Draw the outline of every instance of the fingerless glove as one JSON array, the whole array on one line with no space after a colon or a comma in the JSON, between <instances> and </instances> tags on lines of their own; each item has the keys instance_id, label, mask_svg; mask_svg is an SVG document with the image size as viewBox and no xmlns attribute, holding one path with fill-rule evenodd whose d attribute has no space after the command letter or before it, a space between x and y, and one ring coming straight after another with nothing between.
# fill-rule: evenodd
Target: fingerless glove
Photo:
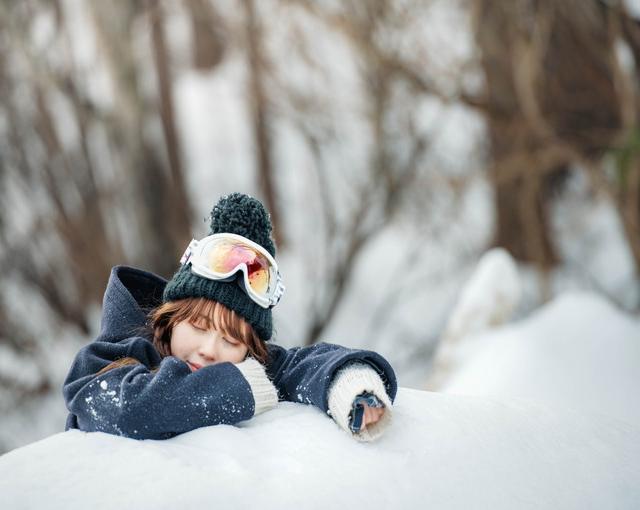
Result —
<instances>
[{"instance_id":1,"label":"fingerless glove","mask_svg":"<svg viewBox=\"0 0 640 510\"><path fill-rule=\"evenodd\" d=\"M339 370L334 377L329 393L329 410L332 417L341 428L352 435L356 439L362 441L371 441L379 437L391 423L392 405L389 397L386 392L383 381L373 368L363 363L353 363ZM379 421L362 430L352 431L350 425L350 416L352 416L353 405L357 398L365 394L372 394L385 406L385 411Z\"/></svg>"}]
</instances>

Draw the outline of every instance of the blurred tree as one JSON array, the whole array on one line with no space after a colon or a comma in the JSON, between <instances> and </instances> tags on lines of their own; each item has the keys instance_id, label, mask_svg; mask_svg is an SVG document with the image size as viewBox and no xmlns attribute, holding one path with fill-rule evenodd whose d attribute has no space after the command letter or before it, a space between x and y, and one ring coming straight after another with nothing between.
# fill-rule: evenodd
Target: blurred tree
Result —
<instances>
[{"instance_id":1,"label":"blurred tree","mask_svg":"<svg viewBox=\"0 0 640 510\"><path fill-rule=\"evenodd\" d=\"M151 24L153 52L157 75L156 83L160 92L158 101L150 102L142 93L141 79L144 74L152 72L145 63L137 61L133 30L134 20L145 12L137 3L123 3L109 4L96 0L91 0L90 5L96 34L100 43L116 98L107 128L113 141L112 150L117 151L120 165L121 192L128 196L126 201L135 225L134 262L166 276L176 270L175 258L188 242L191 223L175 130L173 126L173 106L170 91L170 84L160 8L158 2L148 2L147 7ZM164 141L149 139L147 126L159 112L164 130ZM160 157L161 147L168 151L169 172Z\"/></svg>"},{"instance_id":2,"label":"blurred tree","mask_svg":"<svg viewBox=\"0 0 640 510\"><path fill-rule=\"evenodd\" d=\"M324 215L324 244L321 248L322 277L317 280L305 336L305 345L316 342L330 324L353 283L359 262L369 246L412 200L412 193L422 206L421 213L426 214L431 194L439 191L430 185L429 168L425 161L435 135L432 131L421 129L415 105L437 93L430 83L430 70L417 71L411 59L416 56L402 52L403 37L411 33L410 26L429 6L430 2L409 2L401 5L385 0L371 2L343 1L339 6L304 0L290 0L290 4L301 9L323 23L327 30L344 38L353 57L360 82L361 119L366 137L366 155L361 168L348 167L343 170L345 176L358 175L351 183L346 176L339 186L351 187L350 200L342 205L335 193L337 185L331 178L325 162L340 143L340 126L323 130L320 110L328 106L315 104L319 100L304 91L287 91L298 115L302 113L305 119L296 124L305 138L315 159L315 182L319 183L316 195ZM323 63L306 54L307 63L322 69ZM452 183L441 175L440 186L445 187ZM402 284L400 276L394 283L398 286ZM395 289L387 288L387 292L393 293Z\"/></svg>"},{"instance_id":3,"label":"blurred tree","mask_svg":"<svg viewBox=\"0 0 640 510\"><path fill-rule=\"evenodd\" d=\"M163 184L161 188L167 199L162 203L163 209L155 219L162 218L164 225L159 233L163 237L168 235L171 242L170 250L179 250L190 241L190 225L192 216L191 207L186 188L186 177L183 170L181 147L175 123L175 107L170 64L171 60L166 41L162 3L157 0L147 0L147 6L150 20L154 61L156 67L159 97L158 106L163 128L165 146L168 155L169 177L159 176ZM163 274L171 274L175 267L175 262L168 257L163 257ZM169 206L169 214L165 209Z\"/></svg>"},{"instance_id":4,"label":"blurred tree","mask_svg":"<svg viewBox=\"0 0 640 510\"><path fill-rule=\"evenodd\" d=\"M616 11L619 16L619 23L612 23L612 28L618 31L617 35L627 44L633 58L633 66L630 70L630 79L625 81L625 76L620 76L618 81L620 93L624 99L623 104L623 112L625 116L628 135L621 146L614 152L615 158L615 169L613 183L613 194L616 199L625 230L636 264L637 275L640 279L640 20L634 19L623 7Z\"/></svg>"},{"instance_id":5,"label":"blurred tree","mask_svg":"<svg viewBox=\"0 0 640 510\"><path fill-rule=\"evenodd\" d=\"M256 169L259 183L267 208L270 212L274 235L276 243L280 249L284 248L285 241L280 219L280 206L276 194L276 188L273 158L273 147L267 91L265 83L267 68L266 56L263 50L264 45L262 24L257 15L254 0L242 0L246 18L246 39L249 83L248 92L248 99L255 149Z\"/></svg>"},{"instance_id":6,"label":"blurred tree","mask_svg":"<svg viewBox=\"0 0 640 510\"><path fill-rule=\"evenodd\" d=\"M90 323L91 304L100 303L110 268L117 263L134 263L169 277L177 266L176 260L190 238L191 206L187 191L179 138L175 127L170 50L166 42L162 2L150 0L144 3L89 1L77 11L70 11L66 1L0 2L0 171L0 242L1 283L5 293L20 288L19 299L40 295L60 324L75 325L84 335L96 326ZM31 325L15 317L4 298L0 302L0 343L17 356L38 361L35 352L49 352L52 334L42 339ZM79 48L96 48L92 62L79 60ZM87 30L78 35L75 16L85 16ZM23 318L31 315L23 305Z\"/></svg>"},{"instance_id":7,"label":"blurred tree","mask_svg":"<svg viewBox=\"0 0 640 510\"><path fill-rule=\"evenodd\" d=\"M217 11L215 6L208 0L185 0L185 3L191 23L193 38L193 62L194 68L203 71L209 71L221 63L227 48L227 36L224 21Z\"/></svg>"},{"instance_id":8,"label":"blurred tree","mask_svg":"<svg viewBox=\"0 0 640 510\"><path fill-rule=\"evenodd\" d=\"M543 269L550 269L557 261L549 221L549 203L555 192L559 190L570 165L581 162L592 163L600 160L607 150L618 142L623 126L622 111L624 107L616 83L620 68L615 53L615 39L610 31L611 9L598 0L533 1L493 2L489 0L475 0L475 30L486 82L486 101L484 110L488 122L490 151L497 217L495 244L505 247L519 260L533 263Z\"/></svg>"}]
</instances>

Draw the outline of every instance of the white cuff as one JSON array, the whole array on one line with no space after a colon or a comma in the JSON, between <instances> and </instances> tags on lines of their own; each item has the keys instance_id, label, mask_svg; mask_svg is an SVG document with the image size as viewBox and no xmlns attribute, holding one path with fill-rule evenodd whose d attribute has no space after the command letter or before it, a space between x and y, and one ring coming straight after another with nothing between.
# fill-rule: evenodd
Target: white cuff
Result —
<instances>
[{"instance_id":1,"label":"white cuff","mask_svg":"<svg viewBox=\"0 0 640 510\"><path fill-rule=\"evenodd\" d=\"M265 371L265 367L256 360L252 358L248 358L236 366L249 384L253 395L255 406L254 415L257 415L276 406L278 402L277 390L267 376Z\"/></svg>"},{"instance_id":2,"label":"white cuff","mask_svg":"<svg viewBox=\"0 0 640 510\"><path fill-rule=\"evenodd\" d=\"M329 391L329 410L333 418L340 427L361 441L371 441L381 436L390 424L392 416L392 405L381 378L373 368L363 363L354 363L343 368L335 375ZM374 394L385 406L385 411L379 421L355 433L352 432L349 426L349 417L355 397L366 392Z\"/></svg>"}]
</instances>

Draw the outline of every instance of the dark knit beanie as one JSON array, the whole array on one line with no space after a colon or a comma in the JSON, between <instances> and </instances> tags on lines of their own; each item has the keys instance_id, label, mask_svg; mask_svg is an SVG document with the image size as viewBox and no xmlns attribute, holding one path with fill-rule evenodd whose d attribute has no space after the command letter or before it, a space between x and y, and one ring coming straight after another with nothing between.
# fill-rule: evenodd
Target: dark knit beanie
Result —
<instances>
[{"instance_id":1,"label":"dark knit beanie","mask_svg":"<svg viewBox=\"0 0 640 510\"><path fill-rule=\"evenodd\" d=\"M221 282L211 280L192 273L189 263L181 267L167 284L163 296L163 302L195 297L203 297L219 302L237 313L247 321L264 342L272 337L272 309L265 309L253 301L235 281ZM209 235L220 233L231 233L243 236L260 245L275 257L275 246L271 237L272 225L268 214L261 202L245 194L235 193L222 197L212 209Z\"/></svg>"}]
</instances>

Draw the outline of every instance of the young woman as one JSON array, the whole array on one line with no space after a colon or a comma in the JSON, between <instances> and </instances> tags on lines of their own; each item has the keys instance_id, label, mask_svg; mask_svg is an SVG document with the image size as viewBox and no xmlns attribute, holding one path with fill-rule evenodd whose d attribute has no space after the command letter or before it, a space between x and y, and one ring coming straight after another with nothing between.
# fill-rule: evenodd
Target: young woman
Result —
<instances>
[{"instance_id":1,"label":"young woman","mask_svg":"<svg viewBox=\"0 0 640 510\"><path fill-rule=\"evenodd\" d=\"M397 390L396 378L389 363L375 352L351 349L327 343L287 350L272 343L272 309L278 302L284 290L277 266L269 216L260 202L246 195L236 193L222 198L212 210L210 234L202 240L191 242L181 261L181 267L169 282L146 271L124 266L113 267L104 298L100 336L78 353L65 381L63 391L69 414L67 428L104 432L140 439L164 439L201 427L219 424L235 424L274 407L280 399L314 405L330 415L340 427L359 440L368 441L377 438L390 423L392 402Z\"/></svg>"}]
</instances>

